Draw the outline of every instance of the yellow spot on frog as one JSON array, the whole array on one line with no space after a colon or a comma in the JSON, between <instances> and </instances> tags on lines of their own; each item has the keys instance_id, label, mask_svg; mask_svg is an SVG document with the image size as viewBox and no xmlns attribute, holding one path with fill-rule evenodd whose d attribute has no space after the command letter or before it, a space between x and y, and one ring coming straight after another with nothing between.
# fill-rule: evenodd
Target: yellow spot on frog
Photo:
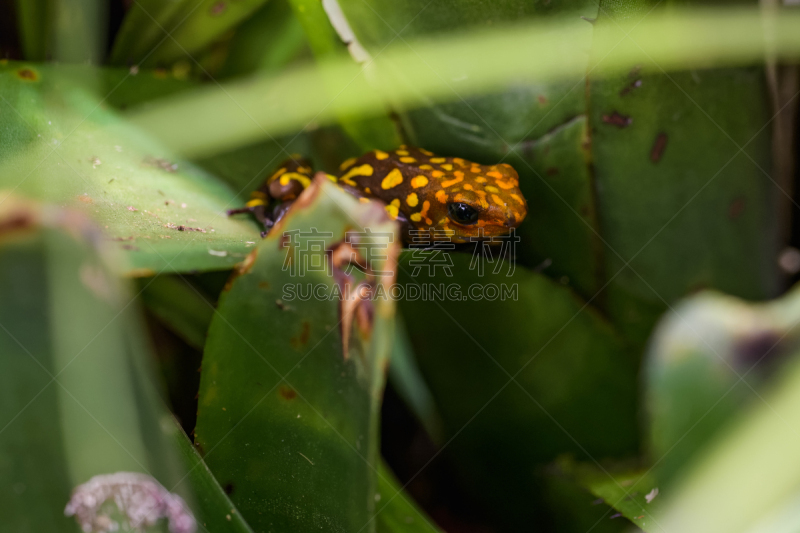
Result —
<instances>
[{"instance_id":1,"label":"yellow spot on frog","mask_svg":"<svg viewBox=\"0 0 800 533\"><path fill-rule=\"evenodd\" d=\"M360 176L371 176L373 173L373 168L370 164L366 164L353 168L340 178L338 180L352 186L356 186L356 183L352 181L351 177Z\"/></svg>"},{"instance_id":2,"label":"yellow spot on frog","mask_svg":"<svg viewBox=\"0 0 800 533\"><path fill-rule=\"evenodd\" d=\"M266 204L266 202L262 199L255 198L248 201L245 205L246 207L250 207L261 206Z\"/></svg>"},{"instance_id":3,"label":"yellow spot on frog","mask_svg":"<svg viewBox=\"0 0 800 533\"><path fill-rule=\"evenodd\" d=\"M427 177L422 175L420 175L411 179L411 186L416 189L421 188L427 185L429 181Z\"/></svg>"},{"instance_id":4,"label":"yellow spot on frog","mask_svg":"<svg viewBox=\"0 0 800 533\"><path fill-rule=\"evenodd\" d=\"M326 178L336 184L337 180L336 176L326 173L325 176Z\"/></svg>"},{"instance_id":5,"label":"yellow spot on frog","mask_svg":"<svg viewBox=\"0 0 800 533\"><path fill-rule=\"evenodd\" d=\"M486 187L485 185L485 190L490 192L493 193L499 193L499 189L493 186L489 185L487 185Z\"/></svg>"},{"instance_id":6,"label":"yellow spot on frog","mask_svg":"<svg viewBox=\"0 0 800 533\"><path fill-rule=\"evenodd\" d=\"M522 200L519 195L513 193L509 196L517 202L521 204L525 203Z\"/></svg>"},{"instance_id":7,"label":"yellow spot on frog","mask_svg":"<svg viewBox=\"0 0 800 533\"><path fill-rule=\"evenodd\" d=\"M405 150L396 150L396 152L395 153L400 156L408 156L409 154L409 152Z\"/></svg>"},{"instance_id":8,"label":"yellow spot on frog","mask_svg":"<svg viewBox=\"0 0 800 533\"><path fill-rule=\"evenodd\" d=\"M357 160L357 158L353 157L345 160L339 167L340 170L343 171L352 166Z\"/></svg>"},{"instance_id":9,"label":"yellow spot on frog","mask_svg":"<svg viewBox=\"0 0 800 533\"><path fill-rule=\"evenodd\" d=\"M370 187L366 187L364 190L367 194L371 194L371 191Z\"/></svg>"},{"instance_id":10,"label":"yellow spot on frog","mask_svg":"<svg viewBox=\"0 0 800 533\"><path fill-rule=\"evenodd\" d=\"M412 192L406 198L406 202L410 207L414 207L419 204L418 203L418 198L417 194Z\"/></svg>"},{"instance_id":11,"label":"yellow spot on frog","mask_svg":"<svg viewBox=\"0 0 800 533\"><path fill-rule=\"evenodd\" d=\"M469 190L469 191L473 190L473 188L471 184L468 183L463 186L464 190Z\"/></svg>"},{"instance_id":12,"label":"yellow spot on frog","mask_svg":"<svg viewBox=\"0 0 800 533\"><path fill-rule=\"evenodd\" d=\"M414 222L420 222L422 217L421 217L420 213L413 213L410 215L410 219Z\"/></svg>"},{"instance_id":13,"label":"yellow spot on frog","mask_svg":"<svg viewBox=\"0 0 800 533\"><path fill-rule=\"evenodd\" d=\"M402 173L396 167L382 180L381 185L382 189L387 190L392 188L402 183L403 179Z\"/></svg>"},{"instance_id":14,"label":"yellow spot on frog","mask_svg":"<svg viewBox=\"0 0 800 533\"><path fill-rule=\"evenodd\" d=\"M389 154L383 151L379 150L375 150L374 152L376 159L380 160L384 160L388 158Z\"/></svg>"},{"instance_id":15,"label":"yellow spot on frog","mask_svg":"<svg viewBox=\"0 0 800 533\"><path fill-rule=\"evenodd\" d=\"M504 201L497 195L496 194L492 194L492 200L498 205L502 207L503 207L506 205Z\"/></svg>"},{"instance_id":16,"label":"yellow spot on frog","mask_svg":"<svg viewBox=\"0 0 800 533\"><path fill-rule=\"evenodd\" d=\"M385 209L387 213L392 219L396 219L398 217L399 211L398 207L390 204L385 207Z\"/></svg>"},{"instance_id":17,"label":"yellow spot on frog","mask_svg":"<svg viewBox=\"0 0 800 533\"><path fill-rule=\"evenodd\" d=\"M302 174L294 172L288 172L290 173L285 173L280 176L280 184L284 186L288 185L291 180L297 180L305 188L310 185L310 179L306 176Z\"/></svg>"},{"instance_id":18,"label":"yellow spot on frog","mask_svg":"<svg viewBox=\"0 0 800 533\"><path fill-rule=\"evenodd\" d=\"M433 170L431 173L431 175L435 178L439 178L444 176L445 174L445 173L439 170Z\"/></svg>"},{"instance_id":19,"label":"yellow spot on frog","mask_svg":"<svg viewBox=\"0 0 800 533\"><path fill-rule=\"evenodd\" d=\"M508 182L500 181L502 180L498 180L497 179L496 184L502 188L507 190L515 186L515 184Z\"/></svg>"},{"instance_id":20,"label":"yellow spot on frog","mask_svg":"<svg viewBox=\"0 0 800 533\"><path fill-rule=\"evenodd\" d=\"M445 191L444 190L440 190L435 193L435 198L441 203L446 203L447 199L447 195Z\"/></svg>"},{"instance_id":21,"label":"yellow spot on frog","mask_svg":"<svg viewBox=\"0 0 800 533\"><path fill-rule=\"evenodd\" d=\"M367 198L365 197L361 197L358 199L360 203L368 203L370 200Z\"/></svg>"},{"instance_id":22,"label":"yellow spot on frog","mask_svg":"<svg viewBox=\"0 0 800 533\"><path fill-rule=\"evenodd\" d=\"M493 170L488 172L487 171L486 175L497 179L501 179L503 176L503 174L497 171Z\"/></svg>"},{"instance_id":23,"label":"yellow spot on frog","mask_svg":"<svg viewBox=\"0 0 800 533\"><path fill-rule=\"evenodd\" d=\"M432 166L427 164L422 164L424 165L420 165L419 168L425 170L432 170L433 167Z\"/></svg>"},{"instance_id":24,"label":"yellow spot on frog","mask_svg":"<svg viewBox=\"0 0 800 533\"><path fill-rule=\"evenodd\" d=\"M419 151L425 155L430 157L434 155L433 153L427 150L423 149L420 148Z\"/></svg>"},{"instance_id":25,"label":"yellow spot on frog","mask_svg":"<svg viewBox=\"0 0 800 533\"><path fill-rule=\"evenodd\" d=\"M279 168L268 180L268 182L270 182L282 175L282 174L286 172L287 168Z\"/></svg>"},{"instance_id":26,"label":"yellow spot on frog","mask_svg":"<svg viewBox=\"0 0 800 533\"><path fill-rule=\"evenodd\" d=\"M416 159L412 157L401 157L400 160L401 162L406 163L415 163L416 161Z\"/></svg>"},{"instance_id":27,"label":"yellow spot on frog","mask_svg":"<svg viewBox=\"0 0 800 533\"><path fill-rule=\"evenodd\" d=\"M486 183L487 181L484 177L480 176L477 177L473 179L478 183Z\"/></svg>"},{"instance_id":28,"label":"yellow spot on frog","mask_svg":"<svg viewBox=\"0 0 800 533\"><path fill-rule=\"evenodd\" d=\"M449 187L458 183L462 181L464 179L462 178L455 178L453 179L441 182L441 186L445 188Z\"/></svg>"},{"instance_id":29,"label":"yellow spot on frog","mask_svg":"<svg viewBox=\"0 0 800 533\"><path fill-rule=\"evenodd\" d=\"M432 163L438 164L443 163L446 161L446 158L440 157L436 158L431 158L430 161Z\"/></svg>"},{"instance_id":30,"label":"yellow spot on frog","mask_svg":"<svg viewBox=\"0 0 800 533\"><path fill-rule=\"evenodd\" d=\"M441 164L440 167L441 168L448 171L452 171L453 167L453 165L448 163L449 164Z\"/></svg>"}]
</instances>

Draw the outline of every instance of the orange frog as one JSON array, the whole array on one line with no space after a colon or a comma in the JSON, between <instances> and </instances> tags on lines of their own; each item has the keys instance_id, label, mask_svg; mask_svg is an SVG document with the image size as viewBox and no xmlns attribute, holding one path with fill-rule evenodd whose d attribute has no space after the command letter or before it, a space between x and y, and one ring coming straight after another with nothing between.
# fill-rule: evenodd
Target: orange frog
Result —
<instances>
[{"instance_id":1,"label":"orange frog","mask_svg":"<svg viewBox=\"0 0 800 533\"><path fill-rule=\"evenodd\" d=\"M526 201L520 190L517 172L509 164L482 165L459 158L439 157L424 149L403 146L392 152L374 150L358 158L349 159L342 164L338 176L327 176L356 197L382 200L390 216L400 222L404 238L408 243L411 229L427 235L432 241L443 240L458 243L484 238L506 235L523 221L527 213ZM228 215L250 211L265 227L264 235L285 213L291 203L311 182L313 171L307 160L294 156L282 164L251 197L244 208L229 210Z\"/></svg>"}]
</instances>

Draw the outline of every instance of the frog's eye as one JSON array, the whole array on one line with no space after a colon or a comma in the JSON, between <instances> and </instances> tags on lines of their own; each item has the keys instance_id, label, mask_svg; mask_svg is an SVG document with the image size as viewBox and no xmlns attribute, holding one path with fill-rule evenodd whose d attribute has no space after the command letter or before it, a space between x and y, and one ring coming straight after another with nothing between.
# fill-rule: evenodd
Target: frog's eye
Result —
<instances>
[{"instance_id":1,"label":"frog's eye","mask_svg":"<svg viewBox=\"0 0 800 533\"><path fill-rule=\"evenodd\" d=\"M453 202L448 204L448 212L450 219L459 224L466 225L474 224L478 221L479 215L479 211L465 203L459 202Z\"/></svg>"}]
</instances>

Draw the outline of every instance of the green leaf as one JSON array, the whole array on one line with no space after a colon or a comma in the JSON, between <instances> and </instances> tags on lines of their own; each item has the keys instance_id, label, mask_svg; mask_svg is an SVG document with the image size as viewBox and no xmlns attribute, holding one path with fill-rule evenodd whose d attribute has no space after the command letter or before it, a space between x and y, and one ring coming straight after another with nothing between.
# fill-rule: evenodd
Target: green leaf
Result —
<instances>
[{"instance_id":1,"label":"green leaf","mask_svg":"<svg viewBox=\"0 0 800 533\"><path fill-rule=\"evenodd\" d=\"M290 0L290 4L296 17L302 25L311 48L316 58L320 60L347 56L345 44L334 29L329 18L330 14L325 10L323 2L315 0ZM388 150L393 149L402 143L398 130L392 119L385 112L378 116L371 117L356 113L339 114L338 122L347 133L358 145L362 150L381 149ZM336 89L331 89L330 96L335 98L337 94ZM331 87L326 82L325 87Z\"/></svg>"},{"instance_id":2,"label":"green leaf","mask_svg":"<svg viewBox=\"0 0 800 533\"><path fill-rule=\"evenodd\" d=\"M689 298L676 307L662 319L652 338L644 367L646 382L645 398L649 424L649 451L654 460L658 479L664 485L674 480L741 411L759 399L773 375L780 371L787 355L793 351L797 336L793 329L800 318L800 293L795 289L782 298L762 304L754 304L729 296L708 291Z\"/></svg>"},{"instance_id":3,"label":"green leaf","mask_svg":"<svg viewBox=\"0 0 800 533\"><path fill-rule=\"evenodd\" d=\"M536 468L563 453L573 453L578 457L622 457L637 451L636 362L612 327L568 288L539 275L497 260L497 249L490 264L488 255L472 264L473 256L456 252L435 264L418 250L404 253L400 262L400 284L406 286L427 287L428 296L402 300L400 306L419 366L441 413L446 437L451 440L447 450L457 462L472 491L493 506L494 513L507 524L518 526L547 511L533 508L530 495L537 491ZM449 261L450 272L443 270Z\"/></svg>"},{"instance_id":4,"label":"green leaf","mask_svg":"<svg viewBox=\"0 0 800 533\"><path fill-rule=\"evenodd\" d=\"M606 504L614 509L600 520L613 519L623 516L647 533L663 531L655 517L663 507L664 496L659 497L660 491L654 478L650 473L639 469L617 468L610 472L602 466L585 463L577 463L572 460L562 458L557 463L559 470L600 500L596 504Z\"/></svg>"},{"instance_id":5,"label":"green leaf","mask_svg":"<svg viewBox=\"0 0 800 533\"><path fill-rule=\"evenodd\" d=\"M784 199L767 170L772 168L769 97L763 69L730 69L667 73L658 59L643 58L632 70L613 76L590 76L592 158L597 194L597 207L605 248L604 270L610 284L604 296L609 315L632 338L644 343L656 318L674 300L700 287L714 288L749 299L773 297L781 287L776 259L781 246L779 227L787 223L775 215ZM600 14L596 39L603 42L623 36L613 17ZM605 60L599 55L593 63L601 66Z\"/></svg>"},{"instance_id":6,"label":"green leaf","mask_svg":"<svg viewBox=\"0 0 800 533\"><path fill-rule=\"evenodd\" d=\"M39 204L8 196L0 208L0 353L0 375L4 381L0 414L0 473L5 481L0 488L0 507L5 525L16 531L68 531L74 519L63 516L72 488L96 475L123 471L148 473L166 487L173 487L184 473L169 443L173 425L154 384L142 330L130 295L114 276L114 256L108 251L97 228L79 214L51 204Z\"/></svg>"},{"instance_id":7,"label":"green leaf","mask_svg":"<svg viewBox=\"0 0 800 533\"><path fill-rule=\"evenodd\" d=\"M149 311L172 331L182 338L186 343L198 350L202 350L205 343L206 335L214 310L201 293L190 285L188 281L180 277L174 276L161 275L154 278L149 278L141 281L142 288L140 294L143 302Z\"/></svg>"},{"instance_id":8,"label":"green leaf","mask_svg":"<svg viewBox=\"0 0 800 533\"><path fill-rule=\"evenodd\" d=\"M185 484L192 488L196 497L195 516L198 522L207 531L212 532L252 533L252 529L247 524L203 461L186 435L180 428L176 426L175 437L182 457L187 466L187 475L181 480L180 484Z\"/></svg>"},{"instance_id":9,"label":"green leaf","mask_svg":"<svg viewBox=\"0 0 800 533\"><path fill-rule=\"evenodd\" d=\"M387 260L373 255L373 269L391 271L398 244L389 240L396 228L378 203L361 203L322 177L300 196L283 222L259 243L224 291L210 328L203 361L195 442L215 476L254 530L276 529L290 531L375 531L370 518L374 515L378 460L378 419L385 369L391 348L394 307L392 300L362 301L353 313L334 300L304 297L310 284L318 291L334 291L348 263L341 258L347 257L346 232L358 232L368 225ZM350 336L349 349L344 350L341 332ZM392 278L386 275L376 282L387 288ZM330 264L334 278L324 270ZM329 256L324 250L339 249Z\"/></svg>"},{"instance_id":10,"label":"green leaf","mask_svg":"<svg viewBox=\"0 0 800 533\"><path fill-rule=\"evenodd\" d=\"M263 138L298 130L310 123L329 123L345 113L381 114L387 106L411 108L483 94L507 87L509 83L540 83L576 79L586 74L586 21L579 19L532 22L488 30L464 32L437 38L421 38L390 45L369 67L382 75L365 78L366 72L347 59L325 62L323 75L314 67L298 68L277 76L229 84L223 88L209 88L178 101L170 99L130 116L133 122L156 134L178 152L192 155L217 153ZM726 9L655 14L636 25L622 22L620 31L630 35L610 34L594 42L594 52L604 58L596 72L604 74L628 73L633 65L646 61L657 61L667 72L684 69L751 64L762 61L768 47L776 59L800 58L800 34L794 30L800 25L800 15L789 10L774 18L755 10ZM769 21L769 40L765 39L764 18ZM328 91L318 90L323 82Z\"/></svg>"},{"instance_id":11,"label":"green leaf","mask_svg":"<svg viewBox=\"0 0 800 533\"><path fill-rule=\"evenodd\" d=\"M108 79L101 70L93 69L10 63L0 67L0 94L6 117L0 147L0 188L79 209L98 222L105 230L105 234L126 257L123 270L138 275L165 272L223 269L241 261L258 238L257 225L245 219L229 219L224 210L240 205L236 195L212 176L179 159L107 110L94 91L104 86ZM0 192L0 201L7 196ZM146 78L137 83L146 84Z\"/></svg>"},{"instance_id":12,"label":"green leaf","mask_svg":"<svg viewBox=\"0 0 800 533\"><path fill-rule=\"evenodd\" d=\"M800 419L800 378L796 348L788 353L791 363L781 374L777 386L772 390L763 394L763 399L744 411L734 425L720 434L685 474L682 481L667 493L664 510L656 516L660 530L690 532L724 531L734 533L749 531L796 531L799 523L797 516L798 478L800 474L800 440L796 429Z\"/></svg>"},{"instance_id":13,"label":"green leaf","mask_svg":"<svg viewBox=\"0 0 800 533\"><path fill-rule=\"evenodd\" d=\"M380 461L378 472L378 490L376 499L379 507L377 516L375 520L377 533L435 533L441 531L424 512L415 503L403 490L399 482L384 461Z\"/></svg>"},{"instance_id":14,"label":"green leaf","mask_svg":"<svg viewBox=\"0 0 800 533\"><path fill-rule=\"evenodd\" d=\"M301 24L293 15L287 0L273 0L266 3L238 27L229 45L225 63L218 73L220 77L230 77L246 75L258 72L262 73L276 71L298 57L306 48L307 44Z\"/></svg>"},{"instance_id":15,"label":"green leaf","mask_svg":"<svg viewBox=\"0 0 800 533\"><path fill-rule=\"evenodd\" d=\"M47 42L48 0L17 0L14 7L17 13L17 28L20 38L20 43L25 59L32 61L40 61L45 59L47 54Z\"/></svg>"},{"instance_id":16,"label":"green leaf","mask_svg":"<svg viewBox=\"0 0 800 533\"><path fill-rule=\"evenodd\" d=\"M136 0L128 12L114 44L111 56L112 64L123 65L158 66L168 64L201 51L226 32L235 27L260 7L267 0L202 0L198 2L190 0Z\"/></svg>"}]
</instances>

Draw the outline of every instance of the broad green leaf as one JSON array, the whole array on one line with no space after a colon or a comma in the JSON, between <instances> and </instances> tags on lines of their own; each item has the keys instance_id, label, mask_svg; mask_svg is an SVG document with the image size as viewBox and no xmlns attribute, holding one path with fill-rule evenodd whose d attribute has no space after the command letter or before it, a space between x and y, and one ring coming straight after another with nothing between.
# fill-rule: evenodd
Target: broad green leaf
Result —
<instances>
[{"instance_id":1,"label":"broad green leaf","mask_svg":"<svg viewBox=\"0 0 800 533\"><path fill-rule=\"evenodd\" d=\"M173 426L154 386L148 352L132 298L115 277L114 258L109 253L97 228L81 215L52 204L36 204L11 195L0 206L0 358L3 397L0 419L0 469L4 481L0 487L0 508L5 526L17 531L77 531L73 519L63 516L72 488L99 474L109 474L122 471L147 473L167 487L173 487L185 471L180 465L168 438Z\"/></svg>"},{"instance_id":2,"label":"broad green leaf","mask_svg":"<svg viewBox=\"0 0 800 533\"><path fill-rule=\"evenodd\" d=\"M534 508L530 495L537 491L536 468L563 453L574 453L578 457L621 457L637 451L636 362L612 327L568 288L520 267L513 269L494 255L494 263L474 258L463 252L434 260L417 250L404 253L400 262L400 283L405 286L427 287L428 298L410 296L401 301L401 308L419 365L440 411L447 439L453 438L446 449L458 462L462 475L468 479L470 489L492 505L500 520L517 528L536 515L545 515L546 510ZM446 289L443 296L434 294L435 288Z\"/></svg>"},{"instance_id":3,"label":"broad green leaf","mask_svg":"<svg viewBox=\"0 0 800 533\"><path fill-rule=\"evenodd\" d=\"M346 234L371 229L378 250L372 250L372 269L392 272L398 244L393 238L395 227L377 202L361 203L325 179L314 182L298 199L284 221L256 246L222 295L210 327L203 362L195 440L206 463L254 530L317 531L373 531L378 461L378 417L386 367L391 348L394 305L391 300L362 301L355 309L334 299L307 296L311 286L317 295L335 290L348 267ZM378 286L387 288L393 277L388 273L377 279ZM349 349L344 350L342 334L349 336Z\"/></svg>"},{"instance_id":4,"label":"broad green leaf","mask_svg":"<svg viewBox=\"0 0 800 533\"><path fill-rule=\"evenodd\" d=\"M105 107L95 91L107 86L108 78L99 70L88 68L68 68L20 63L0 65L0 96L6 119L0 145L0 188L80 209L105 229L105 234L126 257L123 267L127 272L140 275L164 271L170 272L229 268L243 259L258 237L257 225L245 220L228 218L224 209L240 205L236 195L212 176L182 160L121 120Z\"/></svg>"},{"instance_id":5,"label":"broad green leaf","mask_svg":"<svg viewBox=\"0 0 800 533\"><path fill-rule=\"evenodd\" d=\"M771 175L772 155L769 126L772 116L764 72L761 68L712 70L666 73L659 59L644 58L628 71L614 76L589 76L592 163L597 197L597 211L604 242L605 274L610 284L603 298L610 316L631 337L643 343L658 315L674 300L698 288L709 287L750 299L773 297L781 286L776 259L781 246L779 227L789 222L778 220L776 214L785 199ZM636 46L643 40L641 35L626 39L611 8L601 10L596 39L602 42L619 37ZM626 22L646 24L650 16L629 16ZM598 55L593 64L601 68L605 59Z\"/></svg>"},{"instance_id":6,"label":"broad green leaf","mask_svg":"<svg viewBox=\"0 0 800 533\"><path fill-rule=\"evenodd\" d=\"M646 380L645 398L649 424L649 447L659 481L664 485L672 481L738 413L754 402L758 403L770 377L778 372L798 338L794 328L800 318L800 293L795 289L782 298L762 304L752 304L733 297L707 291L686 300L665 315L652 337L644 368Z\"/></svg>"},{"instance_id":7,"label":"broad green leaf","mask_svg":"<svg viewBox=\"0 0 800 533\"><path fill-rule=\"evenodd\" d=\"M180 153L189 155L218 153L274 135L295 131L310 123L330 123L343 113L381 114L387 106L415 108L504 89L511 83L541 83L574 79L586 74L586 21L577 19L529 22L477 31L459 32L444 37L411 39L390 45L370 66L387 75L365 77L366 72L348 59L332 60L320 66L325 77L314 67L299 68L283 74L209 88L190 97L171 99L130 116L133 122L153 132ZM594 53L604 58L596 72L608 75L626 73L639 62L655 61L667 71L761 63L767 49L779 60L800 57L800 14L787 9L774 16L751 9L723 9L689 12L677 10L653 15L636 25L623 21L620 26L631 35L610 34L594 42ZM322 82L331 92L318 90ZM769 39L765 38L765 27L769 28Z\"/></svg>"},{"instance_id":8,"label":"broad green leaf","mask_svg":"<svg viewBox=\"0 0 800 533\"><path fill-rule=\"evenodd\" d=\"M190 58L222 35L236 26L258 9L267 0L242 0L238 1L222 0L137 0L130 8L115 41L111 56L111 63L118 65L158 66L171 63L179 59Z\"/></svg>"},{"instance_id":9,"label":"broad green leaf","mask_svg":"<svg viewBox=\"0 0 800 533\"><path fill-rule=\"evenodd\" d=\"M196 500L195 515L198 522L202 526L201 530L212 532L251 533L251 529L225 493L223 489L205 464L195 448L186 435L180 428L176 427L175 436L179 450L187 468L187 475L180 481L179 486L185 483L194 490Z\"/></svg>"},{"instance_id":10,"label":"broad green leaf","mask_svg":"<svg viewBox=\"0 0 800 533\"><path fill-rule=\"evenodd\" d=\"M41 61L46 59L48 37L47 33L48 11L48 0L16 0L15 5L17 16L17 31L20 37L20 43L24 58L30 61Z\"/></svg>"}]
</instances>

